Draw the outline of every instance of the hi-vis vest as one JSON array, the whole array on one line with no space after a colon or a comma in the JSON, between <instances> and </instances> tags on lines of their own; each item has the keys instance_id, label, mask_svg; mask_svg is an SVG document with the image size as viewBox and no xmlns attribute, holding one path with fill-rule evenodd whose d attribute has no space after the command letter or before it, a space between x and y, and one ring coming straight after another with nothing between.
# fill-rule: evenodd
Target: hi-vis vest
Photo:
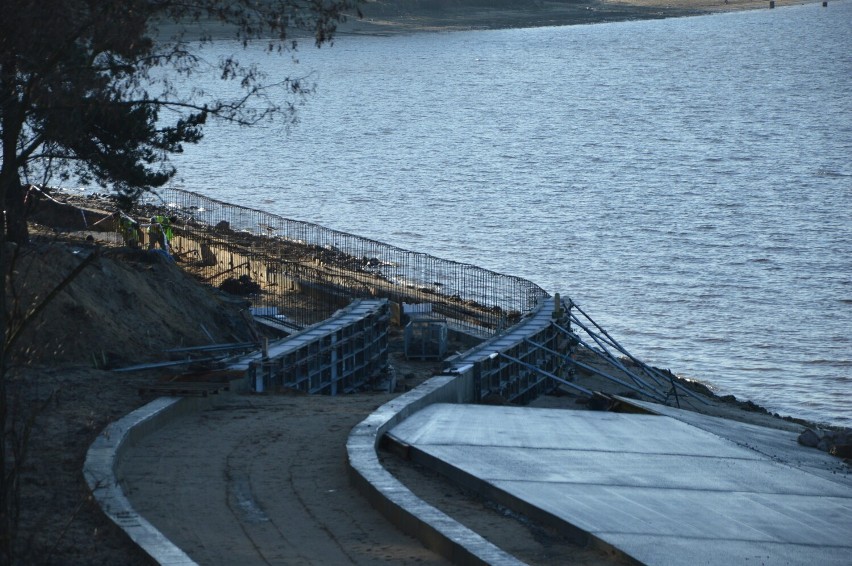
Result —
<instances>
[{"instance_id":1,"label":"hi-vis vest","mask_svg":"<svg viewBox=\"0 0 852 566\"><path fill-rule=\"evenodd\" d=\"M170 220L168 217L159 215L152 218L153 222L151 227L149 229L149 233L153 233L157 229L156 225L158 224L164 234L170 242L173 238L173 231L171 227Z\"/></svg>"}]
</instances>

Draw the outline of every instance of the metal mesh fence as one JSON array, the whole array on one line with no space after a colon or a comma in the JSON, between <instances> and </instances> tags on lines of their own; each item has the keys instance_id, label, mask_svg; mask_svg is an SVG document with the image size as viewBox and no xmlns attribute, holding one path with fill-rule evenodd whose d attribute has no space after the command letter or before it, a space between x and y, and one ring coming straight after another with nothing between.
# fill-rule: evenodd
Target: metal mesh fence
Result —
<instances>
[{"instance_id":1,"label":"metal mesh fence","mask_svg":"<svg viewBox=\"0 0 852 566\"><path fill-rule=\"evenodd\" d=\"M400 248L358 236L240 206L229 204L195 193L178 189L165 189L154 195L148 195L139 203L136 215L146 217L162 215L170 218L174 254L200 277L217 286L240 286L251 295L253 305L271 312L284 311L294 325L304 326L326 318L355 298L383 297L399 304L431 303L431 310L456 324L488 334L494 334L511 325L533 309L541 298L549 296L543 289L528 280Z\"/></svg>"}]
</instances>

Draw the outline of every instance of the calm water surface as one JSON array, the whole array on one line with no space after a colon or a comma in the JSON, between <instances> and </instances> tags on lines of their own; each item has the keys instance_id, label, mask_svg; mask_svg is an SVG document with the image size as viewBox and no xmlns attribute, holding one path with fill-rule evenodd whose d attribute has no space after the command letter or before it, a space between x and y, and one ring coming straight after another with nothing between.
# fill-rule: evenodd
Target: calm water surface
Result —
<instances>
[{"instance_id":1,"label":"calm water surface","mask_svg":"<svg viewBox=\"0 0 852 566\"><path fill-rule=\"evenodd\" d=\"M278 124L243 130L220 126L208 129L208 139L176 161L182 175L176 185L221 199L529 279L550 291L569 295L638 357L784 414L852 426L848 400L852 387L852 2L831 2L826 9L817 4L769 10L678 19L550 28L415 35L385 38L343 37L330 49L303 48L296 68L286 58L264 63L273 75L298 74L317 84L318 92L299 108L300 122L287 131ZM210 58L238 49L222 42L208 50Z\"/></svg>"}]
</instances>

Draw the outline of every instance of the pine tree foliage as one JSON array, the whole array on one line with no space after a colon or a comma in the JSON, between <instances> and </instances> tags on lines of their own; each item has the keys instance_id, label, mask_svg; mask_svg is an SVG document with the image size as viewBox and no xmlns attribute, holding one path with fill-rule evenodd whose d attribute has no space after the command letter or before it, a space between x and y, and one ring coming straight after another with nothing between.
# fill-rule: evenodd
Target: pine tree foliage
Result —
<instances>
[{"instance_id":1,"label":"pine tree foliage","mask_svg":"<svg viewBox=\"0 0 852 566\"><path fill-rule=\"evenodd\" d=\"M254 65L244 65L234 56L211 64L200 57L198 47L216 36L237 38L245 47L282 52L294 50L298 39L312 39L318 46L330 41L339 22L358 13L358 0L109 0L3 0L0 21L0 124L2 131L2 164L0 192L6 207L6 235L12 242L27 238L21 223L25 211L22 184L39 184L50 174L54 179L73 175L85 182L96 182L131 200L142 192L165 184L175 173L168 156L182 151L184 144L200 142L207 120L220 119L248 125L271 116L292 113L294 99L308 90L298 79L279 78L272 84ZM233 98L215 98L187 85L204 72L239 86Z\"/></svg>"}]
</instances>

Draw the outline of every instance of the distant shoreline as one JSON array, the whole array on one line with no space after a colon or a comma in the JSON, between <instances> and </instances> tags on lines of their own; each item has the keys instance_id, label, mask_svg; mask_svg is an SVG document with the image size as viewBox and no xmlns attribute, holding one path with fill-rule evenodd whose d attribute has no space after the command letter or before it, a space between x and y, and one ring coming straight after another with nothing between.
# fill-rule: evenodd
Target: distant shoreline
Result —
<instances>
[{"instance_id":1,"label":"distant shoreline","mask_svg":"<svg viewBox=\"0 0 852 566\"><path fill-rule=\"evenodd\" d=\"M362 9L364 17L360 19L352 18L338 26L337 35L396 35L423 32L460 31L557 26L694 16L725 12L762 9L770 9L770 0L675 0L578 0L571 2L559 2L555 1L535 3L520 2L509 8L483 8L476 6L466 6L462 3L443 9L427 9L420 6L391 8L381 3L368 3ZM812 4L821 0L775 0L775 7Z\"/></svg>"},{"instance_id":2,"label":"distant shoreline","mask_svg":"<svg viewBox=\"0 0 852 566\"><path fill-rule=\"evenodd\" d=\"M487 30L576 25L684 17L750 10L769 9L770 0L665 0L519 0L506 4L511 7L489 8L467 4L462 0L441 9L427 8L418 2L402 0L395 2L384 2L373 0L362 6L363 18L349 16L347 20L338 24L334 38L356 35L377 36L391 36L418 33ZM216 22L203 21L184 25L164 22L154 23L153 36L166 40L182 30L184 39L192 41L205 37L218 40L236 39L236 28ZM815 4L822 0L775 0L775 7ZM302 43L312 36L307 30L287 29L288 37Z\"/></svg>"}]
</instances>

